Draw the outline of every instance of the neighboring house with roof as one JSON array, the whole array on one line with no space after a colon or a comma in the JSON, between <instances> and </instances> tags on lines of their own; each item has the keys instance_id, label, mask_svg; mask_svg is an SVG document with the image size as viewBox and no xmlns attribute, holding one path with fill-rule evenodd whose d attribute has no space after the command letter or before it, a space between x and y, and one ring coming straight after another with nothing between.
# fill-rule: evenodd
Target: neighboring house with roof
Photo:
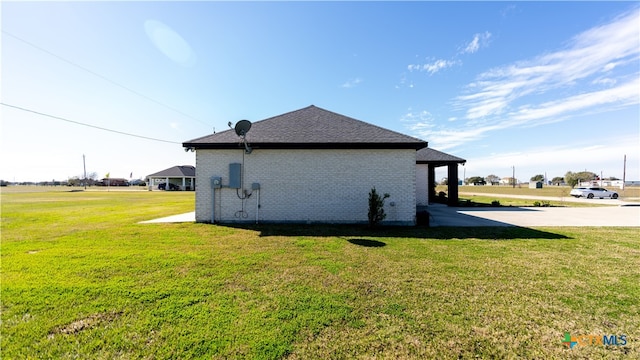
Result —
<instances>
[{"instance_id":1,"label":"neighboring house with roof","mask_svg":"<svg viewBox=\"0 0 640 360\"><path fill-rule=\"evenodd\" d=\"M247 147L235 131L229 130L184 142L183 147L196 151L196 222L367 223L368 195L373 186L381 194L387 193L391 196L385 201L386 224L413 225L416 220L416 150L427 148L428 142L313 106L254 122L245 137Z\"/></svg>"},{"instance_id":2,"label":"neighboring house with roof","mask_svg":"<svg viewBox=\"0 0 640 360\"><path fill-rule=\"evenodd\" d=\"M147 176L147 183L149 187L149 190L155 189L156 190L160 189L165 190L195 190L196 173L195 166L185 165L183 166L174 166Z\"/></svg>"}]
</instances>

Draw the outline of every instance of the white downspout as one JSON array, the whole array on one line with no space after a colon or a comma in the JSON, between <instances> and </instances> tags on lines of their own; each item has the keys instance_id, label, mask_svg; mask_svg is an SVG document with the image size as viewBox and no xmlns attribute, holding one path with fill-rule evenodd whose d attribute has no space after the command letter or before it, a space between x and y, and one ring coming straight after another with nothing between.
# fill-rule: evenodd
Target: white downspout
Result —
<instances>
[{"instance_id":1,"label":"white downspout","mask_svg":"<svg viewBox=\"0 0 640 360\"><path fill-rule=\"evenodd\" d=\"M211 224L214 224L215 222L215 188L213 188L212 191L212 211L211 220Z\"/></svg>"}]
</instances>

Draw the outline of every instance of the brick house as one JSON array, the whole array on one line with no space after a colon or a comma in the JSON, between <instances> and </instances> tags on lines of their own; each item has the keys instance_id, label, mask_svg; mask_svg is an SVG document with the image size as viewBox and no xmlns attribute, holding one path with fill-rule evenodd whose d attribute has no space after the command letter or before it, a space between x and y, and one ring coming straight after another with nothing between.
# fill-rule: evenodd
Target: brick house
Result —
<instances>
[{"instance_id":1,"label":"brick house","mask_svg":"<svg viewBox=\"0 0 640 360\"><path fill-rule=\"evenodd\" d=\"M414 225L416 217L416 150L427 147L428 142L313 106L254 122L245 136L246 146L233 129L209 135L182 143L185 148L196 151L196 222L354 223L367 223L368 195L373 186L380 193L390 193L385 205L386 224Z\"/></svg>"}]
</instances>

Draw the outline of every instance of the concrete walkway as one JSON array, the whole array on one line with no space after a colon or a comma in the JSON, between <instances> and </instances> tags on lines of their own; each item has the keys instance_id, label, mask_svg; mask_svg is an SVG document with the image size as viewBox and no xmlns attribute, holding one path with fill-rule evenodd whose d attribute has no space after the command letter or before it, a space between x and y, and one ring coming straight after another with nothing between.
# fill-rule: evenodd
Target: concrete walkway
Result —
<instances>
[{"instance_id":1,"label":"concrete walkway","mask_svg":"<svg viewBox=\"0 0 640 360\"><path fill-rule=\"evenodd\" d=\"M175 215L156 219L139 222L139 223L143 224L152 223L162 223L191 222L195 222L195 212L190 212L188 213Z\"/></svg>"},{"instance_id":2,"label":"concrete walkway","mask_svg":"<svg viewBox=\"0 0 640 360\"><path fill-rule=\"evenodd\" d=\"M547 226L589 226L593 227L606 226L640 226L640 207L634 206L588 207L482 207L475 208L471 207L450 207L439 204L432 204L426 208L430 215L430 226L451 226L460 227L483 226L519 226L524 227Z\"/></svg>"}]
</instances>

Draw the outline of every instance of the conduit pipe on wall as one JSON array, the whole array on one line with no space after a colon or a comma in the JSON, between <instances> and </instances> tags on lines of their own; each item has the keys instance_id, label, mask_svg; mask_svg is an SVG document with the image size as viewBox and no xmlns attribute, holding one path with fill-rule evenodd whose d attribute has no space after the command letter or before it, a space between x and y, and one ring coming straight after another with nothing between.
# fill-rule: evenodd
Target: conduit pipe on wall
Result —
<instances>
[{"instance_id":1,"label":"conduit pipe on wall","mask_svg":"<svg viewBox=\"0 0 640 360\"><path fill-rule=\"evenodd\" d=\"M256 203L256 223L257 225L259 220L259 216L260 198L260 190L258 190L257 198Z\"/></svg>"},{"instance_id":2,"label":"conduit pipe on wall","mask_svg":"<svg viewBox=\"0 0 640 360\"><path fill-rule=\"evenodd\" d=\"M215 222L215 205L216 205L215 201L215 197L216 189L220 189L222 186L222 181L221 177L214 176L212 177L211 178L212 200L212 206L211 223L214 224Z\"/></svg>"},{"instance_id":3,"label":"conduit pipe on wall","mask_svg":"<svg viewBox=\"0 0 640 360\"><path fill-rule=\"evenodd\" d=\"M259 221L260 197L260 184L258 183L252 183L252 191L257 191L256 206L256 217L255 221L257 225Z\"/></svg>"},{"instance_id":4,"label":"conduit pipe on wall","mask_svg":"<svg viewBox=\"0 0 640 360\"><path fill-rule=\"evenodd\" d=\"M211 220L211 224L214 224L215 222L215 189L216 188L212 189L212 211Z\"/></svg>"}]
</instances>

